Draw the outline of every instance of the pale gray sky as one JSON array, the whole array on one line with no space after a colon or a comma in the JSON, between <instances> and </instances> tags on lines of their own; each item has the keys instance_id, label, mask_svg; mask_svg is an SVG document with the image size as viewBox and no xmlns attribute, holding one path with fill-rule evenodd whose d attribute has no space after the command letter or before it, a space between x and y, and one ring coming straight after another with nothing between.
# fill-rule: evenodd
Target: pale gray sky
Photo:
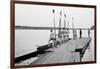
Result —
<instances>
[{"instance_id":1,"label":"pale gray sky","mask_svg":"<svg viewBox=\"0 0 100 69\"><path fill-rule=\"evenodd\" d=\"M69 20L70 24L69 23L69 27L72 27L72 17L74 17L74 25L77 29L77 27L86 28L90 28L93 24L94 26L94 9L92 8L87 8L71 7L64 7L58 6L60 7L56 6L53 6L39 5L22 4L15 4L15 25L31 26L40 26L45 27L43 26L48 27L52 27L54 26L53 19L52 9L55 9L55 15L54 15L57 28L59 25L59 21L60 11L62 11L62 26L64 22L64 13L65 13L67 17L66 16L66 21Z\"/></svg>"}]
</instances>

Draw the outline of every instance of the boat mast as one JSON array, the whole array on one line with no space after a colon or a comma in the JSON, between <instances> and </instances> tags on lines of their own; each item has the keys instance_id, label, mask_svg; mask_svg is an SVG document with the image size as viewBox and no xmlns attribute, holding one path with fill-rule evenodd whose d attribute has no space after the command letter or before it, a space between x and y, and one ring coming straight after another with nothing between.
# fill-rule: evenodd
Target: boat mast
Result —
<instances>
[{"instance_id":1,"label":"boat mast","mask_svg":"<svg viewBox=\"0 0 100 69\"><path fill-rule=\"evenodd\" d=\"M58 38L60 38L61 28L61 18L62 12L60 10L60 16L59 23L59 27Z\"/></svg>"},{"instance_id":2,"label":"boat mast","mask_svg":"<svg viewBox=\"0 0 100 69\"><path fill-rule=\"evenodd\" d=\"M53 16L54 26L55 36L56 34L56 28L55 23L55 19L54 14L55 16L55 10L53 8Z\"/></svg>"}]
</instances>

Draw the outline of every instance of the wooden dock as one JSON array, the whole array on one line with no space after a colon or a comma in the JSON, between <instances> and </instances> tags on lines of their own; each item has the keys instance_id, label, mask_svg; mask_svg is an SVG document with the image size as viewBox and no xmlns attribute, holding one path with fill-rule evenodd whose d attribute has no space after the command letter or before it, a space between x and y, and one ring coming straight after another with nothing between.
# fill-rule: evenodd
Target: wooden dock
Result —
<instances>
[{"instance_id":1,"label":"wooden dock","mask_svg":"<svg viewBox=\"0 0 100 69\"><path fill-rule=\"evenodd\" d=\"M57 48L51 48L46 50L47 52L43 54L41 54L39 55L37 60L31 63L32 64L48 64L57 63L61 63L76 62L81 62L83 56L85 51L89 45L89 44L91 40L90 38L82 38L80 39L78 38L74 40L69 40L69 41L57 46Z\"/></svg>"}]
</instances>

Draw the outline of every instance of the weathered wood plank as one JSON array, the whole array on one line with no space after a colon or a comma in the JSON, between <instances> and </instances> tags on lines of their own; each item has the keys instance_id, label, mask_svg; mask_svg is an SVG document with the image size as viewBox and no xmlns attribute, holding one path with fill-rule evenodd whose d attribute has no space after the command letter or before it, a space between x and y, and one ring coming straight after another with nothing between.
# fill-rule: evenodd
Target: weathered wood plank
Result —
<instances>
[{"instance_id":1,"label":"weathered wood plank","mask_svg":"<svg viewBox=\"0 0 100 69\"><path fill-rule=\"evenodd\" d=\"M43 58L40 57L38 62L38 58L35 62L35 63L34 62L30 64L46 64L57 63L73 62L80 62L81 57L80 59L80 53L79 52L75 52L75 49L80 48L82 48L83 49L87 44L90 40L89 38L83 38L81 39L71 40L68 42L64 43L56 48L51 48L47 50L52 52L53 53L49 53L42 57Z\"/></svg>"}]
</instances>

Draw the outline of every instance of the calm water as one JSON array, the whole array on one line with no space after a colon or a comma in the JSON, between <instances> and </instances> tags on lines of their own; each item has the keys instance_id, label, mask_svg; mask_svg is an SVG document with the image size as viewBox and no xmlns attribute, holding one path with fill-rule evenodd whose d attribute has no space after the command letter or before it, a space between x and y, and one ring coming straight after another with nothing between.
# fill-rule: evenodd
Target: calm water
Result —
<instances>
[{"instance_id":1,"label":"calm water","mask_svg":"<svg viewBox=\"0 0 100 69\"><path fill-rule=\"evenodd\" d=\"M31 52L36 51L38 46L41 46L47 44L49 39L50 33L50 31L48 30L15 30L15 57L17 57ZM83 37L88 37L88 32L86 31L82 31L83 36L82 34ZM72 38L72 32L70 29L70 38ZM77 35L79 38L79 31L77 31ZM92 34L91 36L93 36Z\"/></svg>"},{"instance_id":2,"label":"calm water","mask_svg":"<svg viewBox=\"0 0 100 69\"><path fill-rule=\"evenodd\" d=\"M37 50L37 46L41 46L47 44L49 39L49 35L50 31L46 30L16 30L15 33L15 53L16 51L15 56L18 57L16 56L21 56L21 55L29 53Z\"/></svg>"}]
</instances>

